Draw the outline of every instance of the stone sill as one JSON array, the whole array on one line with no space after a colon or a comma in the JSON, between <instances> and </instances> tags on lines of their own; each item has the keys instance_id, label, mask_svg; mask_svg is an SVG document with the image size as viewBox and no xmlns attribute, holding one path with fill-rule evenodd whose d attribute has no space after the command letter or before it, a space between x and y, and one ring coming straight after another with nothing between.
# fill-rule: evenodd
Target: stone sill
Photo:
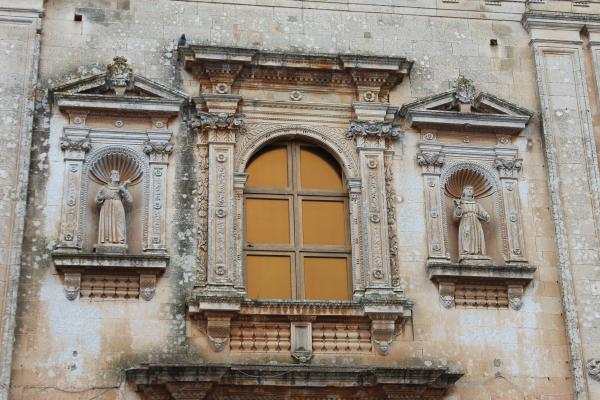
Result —
<instances>
[{"instance_id":1,"label":"stone sill","mask_svg":"<svg viewBox=\"0 0 600 400\"><path fill-rule=\"evenodd\" d=\"M435 281L453 279L460 280L489 281L513 282L528 283L533 280L533 276L537 268L528 264L520 265L467 265L451 263L436 263L430 262L427 267L430 280Z\"/></svg>"},{"instance_id":2,"label":"stone sill","mask_svg":"<svg viewBox=\"0 0 600 400\"><path fill-rule=\"evenodd\" d=\"M52 256L56 270L64 274L64 286L65 294L68 300L74 300L80 296L92 299L104 300L129 299L141 297L147 301L151 300L155 293L157 276L164 272L169 262L169 256L165 254L107 254L60 251L53 251ZM102 283L92 284L86 284L86 280L99 278ZM135 282L132 285L132 277Z\"/></svg>"},{"instance_id":3,"label":"stone sill","mask_svg":"<svg viewBox=\"0 0 600 400\"><path fill-rule=\"evenodd\" d=\"M481 265L446 263L437 263L430 260L427 267L430 280L437 283L442 306L446 308L452 308L456 305L462 305L471 307L492 308L502 308L509 307L516 311L520 310L523 304L523 297L526 286L534 279L535 267L527 264L513 265Z\"/></svg>"},{"instance_id":4,"label":"stone sill","mask_svg":"<svg viewBox=\"0 0 600 400\"><path fill-rule=\"evenodd\" d=\"M112 254L90 253L77 253L60 251L56 251L51 254L56 268L60 272L75 271L101 273L122 271L142 273L162 273L168 265L169 260L169 256L165 254Z\"/></svg>"}]
</instances>

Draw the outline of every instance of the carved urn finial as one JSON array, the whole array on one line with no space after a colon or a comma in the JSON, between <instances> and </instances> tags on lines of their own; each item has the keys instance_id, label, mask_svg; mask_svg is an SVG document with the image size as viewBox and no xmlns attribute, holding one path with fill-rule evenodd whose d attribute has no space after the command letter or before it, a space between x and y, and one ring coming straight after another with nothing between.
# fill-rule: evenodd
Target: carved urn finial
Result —
<instances>
[{"instance_id":1,"label":"carved urn finial","mask_svg":"<svg viewBox=\"0 0 600 400\"><path fill-rule=\"evenodd\" d=\"M453 84L453 88L455 92L455 97L459 103L464 104L470 105L474 101L476 90L472 80L469 79L462 75L458 75L460 76L455 80Z\"/></svg>"},{"instance_id":2,"label":"carved urn finial","mask_svg":"<svg viewBox=\"0 0 600 400\"><path fill-rule=\"evenodd\" d=\"M118 96L123 96L127 88L131 86L133 82L133 71L127 62L126 58L119 56L113 58L113 63L107 66L106 77L108 86L115 91Z\"/></svg>"}]
</instances>

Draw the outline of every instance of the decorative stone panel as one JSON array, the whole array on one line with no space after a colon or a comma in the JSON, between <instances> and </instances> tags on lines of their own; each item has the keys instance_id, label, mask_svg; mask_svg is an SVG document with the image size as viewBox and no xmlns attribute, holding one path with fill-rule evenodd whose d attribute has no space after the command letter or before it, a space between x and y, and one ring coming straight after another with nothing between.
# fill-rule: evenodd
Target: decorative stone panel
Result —
<instances>
[{"instance_id":1,"label":"decorative stone panel","mask_svg":"<svg viewBox=\"0 0 600 400\"><path fill-rule=\"evenodd\" d=\"M65 290L68 299L73 300L81 293L82 297L100 299L125 299L140 298L148 301L154 296L157 276L163 273L168 263L166 214L169 156L173 149L171 142L172 132L168 127L169 119L178 116L187 96L134 74L124 58L115 56L114 62L107 67L106 73L77 80L53 89L51 98L61 113L68 115L68 122L62 127L61 142L65 164L62 213L59 242L53 256L57 270L65 273ZM113 129L87 125L90 117L115 120ZM147 129L126 129L127 118L146 119ZM106 217L101 217L106 202L110 202ZM94 201L100 204L99 214L95 212ZM101 232L107 236L100 237Z\"/></svg>"},{"instance_id":2,"label":"decorative stone panel","mask_svg":"<svg viewBox=\"0 0 600 400\"><path fill-rule=\"evenodd\" d=\"M410 119L420 109L431 110L431 119L428 123L412 125L427 129L419 148L416 160L422 171L425 202L428 254L427 267L430 279L438 285L441 304L446 308L457 306L482 307L510 307L515 310L521 309L524 289L531 280L536 269L528 264L525 251L518 180L523 166L523 160L518 157L517 149L509 145L509 141L500 139L498 146L477 146L469 144L446 144L438 140L439 133L453 126L441 121L442 113L456 115L461 118L484 118L490 132L507 132L506 119L487 110L500 110L515 115L525 123L529 120L529 112L488 94L477 95L472 82L460 77L453 89L445 94L424 99L403 107L400 113ZM449 208L454 214L462 198L463 188L471 186L475 195L473 204L482 211L478 218L495 225L486 235L481 230L482 251L473 255L460 253L455 250L461 239L455 240L461 233L452 220L457 215L449 215ZM491 255L484 251L485 247L493 249ZM477 205L484 199L486 206ZM478 235L477 230L473 230L471 235ZM451 198L456 205L448 203ZM439 111L448 106L448 111ZM438 129L430 132L429 127Z\"/></svg>"}]
</instances>

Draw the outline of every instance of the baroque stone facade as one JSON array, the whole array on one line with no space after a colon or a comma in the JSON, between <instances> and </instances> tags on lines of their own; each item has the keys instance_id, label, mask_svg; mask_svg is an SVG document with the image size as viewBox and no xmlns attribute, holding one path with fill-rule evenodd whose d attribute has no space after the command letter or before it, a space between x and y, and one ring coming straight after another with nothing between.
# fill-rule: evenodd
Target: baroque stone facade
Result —
<instances>
[{"instance_id":1,"label":"baroque stone facade","mask_svg":"<svg viewBox=\"0 0 600 400\"><path fill-rule=\"evenodd\" d=\"M496 399L600 399L600 320L596 309L600 294L600 173L596 140L600 102L600 2L559 0L347 1L341 2L290 0L285 2L180 0L4 1L0 8L0 48L5 52L0 98L5 154L0 169L3 184L0 295L0 399ZM254 248L247 231L252 222L247 193L259 199L293 199L289 212L311 196L342 204L346 247L306 246L304 209L287 221L289 234L305 247ZM337 192L282 189L253 193L251 165L270 148L295 144L321 149L338 169L342 188ZM294 294L273 299L252 294L249 256L289 257ZM322 263L343 260L348 278L347 297L310 298L307 257ZM296 157L285 165L294 184L303 180ZM322 278L315 283L333 290L344 282ZM277 269L260 276L265 285L273 284ZM276 209L268 210L267 226L275 227Z\"/></svg>"}]
</instances>

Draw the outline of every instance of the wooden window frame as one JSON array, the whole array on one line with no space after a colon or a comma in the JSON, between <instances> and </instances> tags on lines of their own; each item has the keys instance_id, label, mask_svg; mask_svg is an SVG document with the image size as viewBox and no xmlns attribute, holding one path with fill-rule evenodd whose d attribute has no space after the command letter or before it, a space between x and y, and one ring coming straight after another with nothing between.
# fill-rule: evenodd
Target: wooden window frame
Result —
<instances>
[{"instance_id":1,"label":"wooden window frame","mask_svg":"<svg viewBox=\"0 0 600 400\"><path fill-rule=\"evenodd\" d=\"M300 151L302 147L309 147L318 148L326 152L335 160L333 156L324 148L316 144L297 141L292 141L284 143L275 143L262 148L285 146L287 151L288 175L288 188L266 188L246 187L244 191L243 206L246 211L247 199L284 199L289 200L289 208L290 246L280 244L248 243L246 239L247 227L247 212L242 222L243 234L243 267L246 268L246 257L254 255L270 256L283 255L292 257L291 263L292 295L295 300L305 300L304 275L304 261L305 257L326 258L346 258L346 263L348 300L352 299L352 270L351 237L348 188L344 188L342 191L301 188L300 163ZM343 202L345 218L344 223L345 241L344 245L313 245L305 246L303 242L302 217L302 200ZM342 187L345 183L343 170L336 159L337 165L341 173ZM247 273L244 284L248 288ZM251 157L248 166L253 161Z\"/></svg>"}]
</instances>

